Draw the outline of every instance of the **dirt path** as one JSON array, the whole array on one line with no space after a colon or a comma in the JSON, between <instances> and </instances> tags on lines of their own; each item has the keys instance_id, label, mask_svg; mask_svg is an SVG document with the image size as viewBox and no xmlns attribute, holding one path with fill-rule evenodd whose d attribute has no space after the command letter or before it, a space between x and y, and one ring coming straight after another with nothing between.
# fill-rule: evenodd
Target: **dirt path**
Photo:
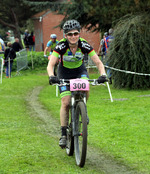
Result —
<instances>
[{"instance_id":1,"label":"dirt path","mask_svg":"<svg viewBox=\"0 0 150 174\"><path fill-rule=\"evenodd\" d=\"M89 168L93 168L98 171L101 172L108 174L137 174L139 173L135 171L124 165L120 164L116 161L110 157L105 155L101 151L91 147L88 145L87 157L86 164L88 167ZM43 129L51 136L55 136L59 138L60 134L59 126L60 128L59 122L52 117L50 115L46 109L41 105L38 99L38 96L43 87L39 86L39 87L34 88L32 92L28 96L26 99L31 112L31 115L39 119L43 122ZM55 133L55 134L53 133L54 131Z\"/></svg>"}]
</instances>

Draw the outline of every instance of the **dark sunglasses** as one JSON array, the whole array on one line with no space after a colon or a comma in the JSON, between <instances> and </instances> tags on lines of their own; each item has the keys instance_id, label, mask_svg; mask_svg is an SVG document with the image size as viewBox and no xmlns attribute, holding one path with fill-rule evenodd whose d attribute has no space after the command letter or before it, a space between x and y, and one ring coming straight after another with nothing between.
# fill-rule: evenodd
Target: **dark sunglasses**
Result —
<instances>
[{"instance_id":1,"label":"dark sunglasses","mask_svg":"<svg viewBox=\"0 0 150 174\"><path fill-rule=\"evenodd\" d=\"M67 33L67 36L71 36L70 37L74 35L74 36L78 36L79 34L79 32L71 32Z\"/></svg>"}]
</instances>

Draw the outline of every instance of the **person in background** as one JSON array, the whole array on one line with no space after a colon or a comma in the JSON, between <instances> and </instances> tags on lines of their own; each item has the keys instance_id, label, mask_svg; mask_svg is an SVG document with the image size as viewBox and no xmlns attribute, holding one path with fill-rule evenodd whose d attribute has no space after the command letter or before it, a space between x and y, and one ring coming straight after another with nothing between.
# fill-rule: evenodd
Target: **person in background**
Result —
<instances>
[{"instance_id":1,"label":"person in background","mask_svg":"<svg viewBox=\"0 0 150 174\"><path fill-rule=\"evenodd\" d=\"M50 39L47 43L47 45L44 51L44 57L47 57L47 52L49 48L51 49L49 55L51 55L54 49L58 43L59 41L57 39L57 35L55 34L51 34L50 37ZM47 58L50 59L50 56Z\"/></svg>"},{"instance_id":2,"label":"person in background","mask_svg":"<svg viewBox=\"0 0 150 174\"><path fill-rule=\"evenodd\" d=\"M16 53L14 49L13 50L11 42L8 42L7 45L8 47L5 51L4 55L4 59L5 63L4 66L6 66L6 78L11 77L11 73L13 62L13 61L16 57Z\"/></svg>"},{"instance_id":3,"label":"person in background","mask_svg":"<svg viewBox=\"0 0 150 174\"><path fill-rule=\"evenodd\" d=\"M109 50L110 45L112 42L114 38L112 34L113 34L113 30L111 27L108 32L110 34L106 37L107 49L106 47L106 52L110 51ZM109 80L109 84L112 84L112 76L111 69L107 68L106 71L107 71L107 75ZM108 65L107 61L106 64L107 65Z\"/></svg>"},{"instance_id":4,"label":"person in background","mask_svg":"<svg viewBox=\"0 0 150 174\"><path fill-rule=\"evenodd\" d=\"M22 48L22 47L19 42L19 39L17 38L15 38L15 41L12 45L12 47L15 51L16 52L20 51Z\"/></svg>"},{"instance_id":5,"label":"person in background","mask_svg":"<svg viewBox=\"0 0 150 174\"><path fill-rule=\"evenodd\" d=\"M23 41L24 39L24 44L27 51L29 50L29 44L28 39L29 35L29 31L26 29L24 34L24 38Z\"/></svg>"},{"instance_id":6,"label":"person in background","mask_svg":"<svg viewBox=\"0 0 150 174\"><path fill-rule=\"evenodd\" d=\"M35 51L35 37L33 32L30 32L32 33L28 36L29 50L29 51L33 51L31 50Z\"/></svg>"},{"instance_id":7,"label":"person in background","mask_svg":"<svg viewBox=\"0 0 150 174\"><path fill-rule=\"evenodd\" d=\"M5 44L2 38L1 37L0 35L0 52L4 52L5 50Z\"/></svg>"},{"instance_id":8,"label":"person in background","mask_svg":"<svg viewBox=\"0 0 150 174\"><path fill-rule=\"evenodd\" d=\"M54 49L59 42L57 39L57 35L55 34L51 34L50 37L51 38L47 43L47 45L44 51L44 57L47 57L46 53L47 55L47 50L50 48L51 49L48 57L48 60L50 60L51 55ZM55 75L57 74L57 66L59 62L57 60L57 63L55 65L53 70Z\"/></svg>"},{"instance_id":9,"label":"person in background","mask_svg":"<svg viewBox=\"0 0 150 174\"><path fill-rule=\"evenodd\" d=\"M108 34L106 31L103 36L103 39L101 39L99 48L97 53L99 57L100 55L101 57L102 62L103 62L105 58L107 45L106 40L106 36L107 38Z\"/></svg>"},{"instance_id":10,"label":"person in background","mask_svg":"<svg viewBox=\"0 0 150 174\"><path fill-rule=\"evenodd\" d=\"M108 44L108 49L110 45L114 38L113 35L113 29L111 27L108 32L110 34L106 37Z\"/></svg>"}]
</instances>

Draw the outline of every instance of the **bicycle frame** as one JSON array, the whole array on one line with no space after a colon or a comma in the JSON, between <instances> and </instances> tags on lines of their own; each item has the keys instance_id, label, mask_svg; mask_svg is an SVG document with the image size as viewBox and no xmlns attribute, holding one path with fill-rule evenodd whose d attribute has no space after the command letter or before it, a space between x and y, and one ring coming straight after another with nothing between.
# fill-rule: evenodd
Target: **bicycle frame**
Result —
<instances>
[{"instance_id":1,"label":"bicycle frame","mask_svg":"<svg viewBox=\"0 0 150 174\"><path fill-rule=\"evenodd\" d=\"M72 136L78 135L77 134L75 130L75 110L76 106L79 101L83 101L85 104L86 106L86 91L89 91L89 84L88 80L82 79L73 79L69 80L65 79L61 79L60 81L62 84L63 85L70 85L71 97L70 105L71 109L72 123L72 127L73 131L72 132ZM65 83L66 82L68 83Z\"/></svg>"},{"instance_id":2,"label":"bicycle frame","mask_svg":"<svg viewBox=\"0 0 150 174\"><path fill-rule=\"evenodd\" d=\"M72 124L72 136L78 135L77 134L75 127L75 112L76 106L79 101L83 101L85 104L86 106L86 92L80 91L72 91L71 94L71 102L70 103L71 107L70 105L71 110Z\"/></svg>"}]
</instances>

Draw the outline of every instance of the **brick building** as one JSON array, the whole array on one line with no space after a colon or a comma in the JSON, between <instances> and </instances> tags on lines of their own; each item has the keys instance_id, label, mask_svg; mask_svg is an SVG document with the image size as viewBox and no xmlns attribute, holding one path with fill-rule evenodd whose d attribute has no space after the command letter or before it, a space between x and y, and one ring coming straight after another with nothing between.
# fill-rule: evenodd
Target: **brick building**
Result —
<instances>
[{"instance_id":1,"label":"brick building","mask_svg":"<svg viewBox=\"0 0 150 174\"><path fill-rule=\"evenodd\" d=\"M55 26L57 26L64 17L63 15L58 15L54 13L52 13L49 9L48 11L44 11L33 16L32 18L34 21L34 25L35 41L35 45L36 51L43 51L46 46L47 43L50 39L50 34L54 33L57 35L57 39L59 40L63 38L63 31L59 28L55 28ZM88 41L93 47L95 50L96 51L97 51L99 46L100 40L100 34L94 32L94 33L87 31L85 28L81 30L81 37L82 37Z\"/></svg>"}]
</instances>

